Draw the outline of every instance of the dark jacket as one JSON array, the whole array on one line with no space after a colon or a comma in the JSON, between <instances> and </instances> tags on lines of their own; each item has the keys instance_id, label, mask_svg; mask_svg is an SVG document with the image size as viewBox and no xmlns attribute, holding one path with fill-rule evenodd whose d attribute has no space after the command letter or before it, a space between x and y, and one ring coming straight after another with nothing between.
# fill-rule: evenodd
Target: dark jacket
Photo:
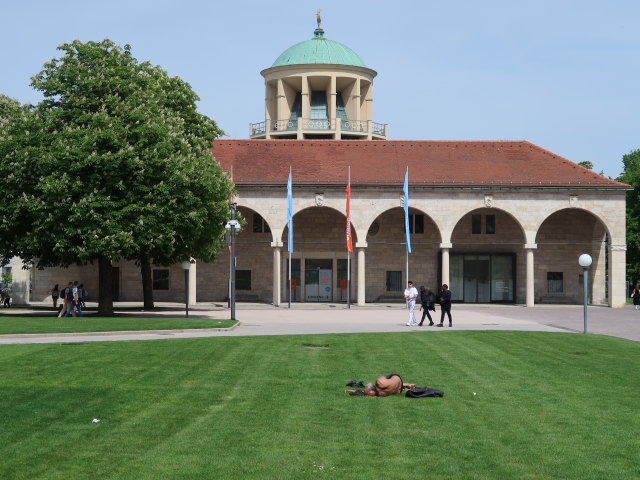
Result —
<instances>
[{"instance_id":1,"label":"dark jacket","mask_svg":"<svg viewBox=\"0 0 640 480\"><path fill-rule=\"evenodd\" d=\"M440 300L441 305L446 307L451 305L451 295L452 295L450 290L443 290L438 293L438 296Z\"/></svg>"}]
</instances>

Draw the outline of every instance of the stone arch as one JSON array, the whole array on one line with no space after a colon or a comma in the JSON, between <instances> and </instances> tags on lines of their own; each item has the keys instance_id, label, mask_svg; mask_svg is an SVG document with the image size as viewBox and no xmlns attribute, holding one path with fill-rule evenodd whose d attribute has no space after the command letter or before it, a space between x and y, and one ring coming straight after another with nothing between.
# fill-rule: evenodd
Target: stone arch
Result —
<instances>
[{"instance_id":1,"label":"stone arch","mask_svg":"<svg viewBox=\"0 0 640 480\"><path fill-rule=\"evenodd\" d=\"M608 227L601 217L589 210L578 208L562 208L550 213L541 221L536 233L536 248L535 280L536 301L540 303L560 303L579 304L583 302L582 268L578 263L579 256L584 253L591 255L593 262L590 268L588 285L590 296L589 301L598 304L606 303L607 298L606 285L606 259L610 235Z\"/></svg>"},{"instance_id":2,"label":"stone arch","mask_svg":"<svg viewBox=\"0 0 640 480\"><path fill-rule=\"evenodd\" d=\"M503 208L487 207L471 209L460 215L450 234L449 269L449 282L454 300L472 303L491 303L495 302L516 303L524 303L526 295L526 254L525 250L526 232L521 223L513 213Z\"/></svg>"},{"instance_id":3,"label":"stone arch","mask_svg":"<svg viewBox=\"0 0 640 480\"><path fill-rule=\"evenodd\" d=\"M405 232L405 216L403 207L398 206L378 210L378 215L371 220L366 237L367 273L366 301L385 301L402 299L402 292L408 279L406 278L407 260L409 265L409 276L418 286L424 285L432 290L436 290L438 271L438 253L442 239L440 232L434 220L425 211L409 206L409 214L413 229L410 235L411 253L407 255Z\"/></svg>"},{"instance_id":4,"label":"stone arch","mask_svg":"<svg viewBox=\"0 0 640 480\"><path fill-rule=\"evenodd\" d=\"M307 206L295 212L293 216L294 250L298 244L329 244L346 248L346 217L345 213L335 208L328 206L319 207L317 206ZM286 218L281 229L282 233L279 239L285 246L288 238L288 228ZM355 246L358 236L352 220L351 224L352 240Z\"/></svg>"}]
</instances>

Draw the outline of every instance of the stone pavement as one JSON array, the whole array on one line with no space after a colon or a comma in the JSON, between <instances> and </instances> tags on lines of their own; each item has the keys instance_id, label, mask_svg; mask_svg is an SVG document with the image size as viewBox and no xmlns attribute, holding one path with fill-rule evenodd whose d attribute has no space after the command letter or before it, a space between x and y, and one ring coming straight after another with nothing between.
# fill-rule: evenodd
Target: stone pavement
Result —
<instances>
[{"instance_id":1,"label":"stone pavement","mask_svg":"<svg viewBox=\"0 0 640 480\"><path fill-rule=\"evenodd\" d=\"M266 304L238 303L236 307L236 318L240 323L232 329L181 330L161 331L54 334L0 335L0 344L140 340L229 336L312 334L412 331L429 334L437 334L454 330L513 330L582 333L584 326L583 307L574 305L538 305L534 307L507 305L452 305L453 328L421 327L406 327L407 313L403 304L368 304L362 307L354 305L349 308L344 304L292 304L290 310L286 303L277 308ZM622 309L612 309L601 306L588 306L587 333L616 336L640 342L640 310L635 310L632 305ZM180 317L186 315L182 304L156 302L157 311L145 312L140 310L140 304L116 303L118 314ZM193 317L230 319L230 311L225 304L209 303L199 303L190 307L189 314ZM42 314L44 312L18 308L0 309L0 315L26 313ZM436 312L431 314L439 322L439 307ZM417 309L418 321L421 312Z\"/></svg>"}]
</instances>

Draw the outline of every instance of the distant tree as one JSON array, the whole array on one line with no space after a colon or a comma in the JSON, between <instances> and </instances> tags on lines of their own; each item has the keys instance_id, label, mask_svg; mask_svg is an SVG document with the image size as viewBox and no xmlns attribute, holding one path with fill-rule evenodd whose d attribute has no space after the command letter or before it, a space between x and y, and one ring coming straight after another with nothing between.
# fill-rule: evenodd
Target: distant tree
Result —
<instances>
[{"instance_id":1,"label":"distant tree","mask_svg":"<svg viewBox=\"0 0 640 480\"><path fill-rule=\"evenodd\" d=\"M589 161L581 161L583 162L578 162L578 166L579 165L585 168L589 169L593 169L593 163Z\"/></svg>"},{"instance_id":2,"label":"distant tree","mask_svg":"<svg viewBox=\"0 0 640 480\"><path fill-rule=\"evenodd\" d=\"M640 282L640 149L631 152L623 156L623 172L617 180L633 186L633 190L627 192L626 203L626 234L627 250L626 254L627 262L627 278L636 285Z\"/></svg>"},{"instance_id":3,"label":"distant tree","mask_svg":"<svg viewBox=\"0 0 640 480\"><path fill-rule=\"evenodd\" d=\"M141 266L145 306L153 307L150 264L167 265L193 257L210 262L223 245L224 222L228 216L228 200L234 186L210 155L209 148L212 140L223 133L214 121L196 111L197 96L186 82L147 62L140 63L133 57L129 45L121 48L108 39L100 42L74 42L59 46L64 56L51 60L32 80L32 86L44 94L44 100L14 121L10 129L11 147L0 151L0 179L11 175L7 182L0 180L0 185L16 193L11 198L15 214L8 221L19 223L19 242L14 238L10 248L3 247L2 253L17 253L23 258L32 258L38 268L97 262L99 267L99 310L103 313L112 313L111 262L120 259L135 261ZM0 239L6 236L9 225L1 224Z\"/></svg>"}]
</instances>

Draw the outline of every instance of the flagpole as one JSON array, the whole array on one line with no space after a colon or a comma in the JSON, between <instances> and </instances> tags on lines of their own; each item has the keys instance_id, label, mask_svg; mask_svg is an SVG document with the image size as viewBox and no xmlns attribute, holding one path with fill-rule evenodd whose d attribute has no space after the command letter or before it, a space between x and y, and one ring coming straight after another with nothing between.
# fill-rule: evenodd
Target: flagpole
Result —
<instances>
[{"instance_id":1,"label":"flagpole","mask_svg":"<svg viewBox=\"0 0 640 480\"><path fill-rule=\"evenodd\" d=\"M288 270L289 297L288 308L291 308L292 285L291 272L291 254L293 250L293 223L292 218L293 214L292 199L292 169L290 165L290 170L287 185L287 200L288 242L289 259Z\"/></svg>"},{"instance_id":2,"label":"flagpole","mask_svg":"<svg viewBox=\"0 0 640 480\"><path fill-rule=\"evenodd\" d=\"M291 252L289 252L289 257L288 274L289 294L289 298L288 307L290 310L291 306L291 297L292 293L291 280Z\"/></svg>"},{"instance_id":3,"label":"flagpole","mask_svg":"<svg viewBox=\"0 0 640 480\"><path fill-rule=\"evenodd\" d=\"M406 281L405 283L409 281L409 253L411 253L410 235L409 216L408 212L409 208L408 185L408 167L407 165L405 176L403 188L404 196L404 206L405 228L406 255Z\"/></svg>"},{"instance_id":4,"label":"flagpole","mask_svg":"<svg viewBox=\"0 0 640 480\"><path fill-rule=\"evenodd\" d=\"M349 310L351 305L350 299L351 289L351 272L350 255L350 251L347 247L347 305ZM349 195L350 193L350 165L348 168L348 175ZM347 222L350 222L350 212L348 212ZM350 204L349 207L350 210ZM350 227L350 225L347 226Z\"/></svg>"}]
</instances>

